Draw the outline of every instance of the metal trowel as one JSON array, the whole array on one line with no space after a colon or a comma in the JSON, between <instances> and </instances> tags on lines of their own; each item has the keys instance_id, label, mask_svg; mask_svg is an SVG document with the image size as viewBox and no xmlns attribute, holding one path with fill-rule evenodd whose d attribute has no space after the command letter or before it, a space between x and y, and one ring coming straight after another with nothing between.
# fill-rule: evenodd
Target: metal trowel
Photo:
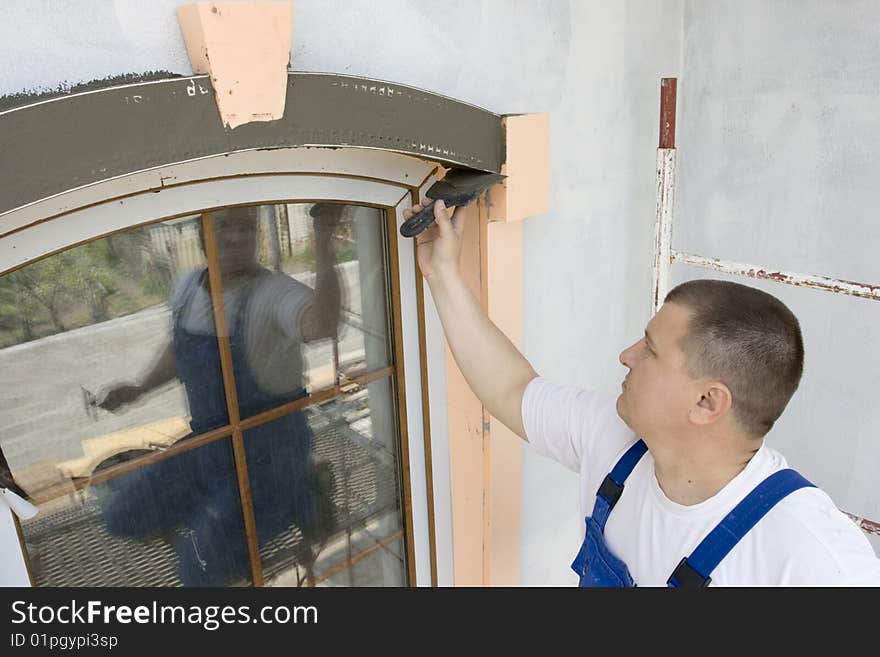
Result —
<instances>
[{"instance_id":1,"label":"metal trowel","mask_svg":"<svg viewBox=\"0 0 880 657\"><path fill-rule=\"evenodd\" d=\"M457 206L464 206L470 203L486 190L505 179L504 175L464 169L453 169L448 171L444 178L436 182L424 194L430 202L429 205L403 223L400 228L400 233L405 237L414 237L429 227L434 220L433 209L433 201L443 200L447 207Z\"/></svg>"}]
</instances>

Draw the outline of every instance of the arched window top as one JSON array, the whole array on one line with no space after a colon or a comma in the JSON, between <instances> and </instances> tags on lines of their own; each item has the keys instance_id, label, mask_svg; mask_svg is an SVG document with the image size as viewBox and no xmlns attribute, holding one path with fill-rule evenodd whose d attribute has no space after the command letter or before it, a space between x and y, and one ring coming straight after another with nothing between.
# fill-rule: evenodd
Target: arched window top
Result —
<instances>
[{"instance_id":1,"label":"arched window top","mask_svg":"<svg viewBox=\"0 0 880 657\"><path fill-rule=\"evenodd\" d=\"M404 85L365 78L329 74L289 72L285 116L278 121L249 123L229 131L220 122L208 75L140 82L47 99L0 111L0 140L4 152L16 155L1 159L0 217L42 199L91 184L171 164L244 151L299 147L357 147L412 155L446 165L498 173L505 158L502 117L469 104Z\"/></svg>"}]
</instances>

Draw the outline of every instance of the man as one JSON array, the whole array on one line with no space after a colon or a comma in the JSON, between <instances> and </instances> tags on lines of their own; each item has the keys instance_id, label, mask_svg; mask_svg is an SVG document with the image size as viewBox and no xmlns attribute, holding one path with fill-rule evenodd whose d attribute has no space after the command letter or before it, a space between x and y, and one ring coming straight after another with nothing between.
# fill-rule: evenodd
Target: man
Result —
<instances>
[{"instance_id":1,"label":"man","mask_svg":"<svg viewBox=\"0 0 880 657\"><path fill-rule=\"evenodd\" d=\"M339 314L340 287L333 263L330 238L345 206L321 203L313 205L316 280L314 290L290 277L261 267L256 258L257 207L232 208L214 212L216 242L240 417L247 418L305 396L300 343L335 336ZM179 576L185 585L225 585L249 577L250 569L229 439L221 439L111 480L100 490L105 526L114 534L141 538L162 535L176 547ZM180 278L171 296L172 338L139 381L111 385L98 394L97 406L115 412L170 380L179 379L187 394L192 438L228 423L227 407L207 268L201 267ZM312 457L312 433L302 412L292 412L244 431L243 436L258 539L260 548L294 523L304 533L302 564L310 569L311 549L329 523L327 501L313 490L326 474L316 472Z\"/></svg>"},{"instance_id":2,"label":"man","mask_svg":"<svg viewBox=\"0 0 880 657\"><path fill-rule=\"evenodd\" d=\"M616 398L553 383L537 375L529 363L489 319L470 293L459 271L461 217L449 216L441 200L434 206L435 225L417 237L419 266L430 287L449 345L467 382L488 411L539 451L580 474L580 501L586 523L584 540L572 564L582 586L685 586L880 585L880 563L866 537L825 494L787 466L784 457L764 443L764 437L781 414L800 381L804 350L797 319L778 299L751 287L719 281L694 281L675 287L647 326L644 336L620 354L620 361L629 371ZM405 218L423 209L417 204Z\"/></svg>"}]
</instances>

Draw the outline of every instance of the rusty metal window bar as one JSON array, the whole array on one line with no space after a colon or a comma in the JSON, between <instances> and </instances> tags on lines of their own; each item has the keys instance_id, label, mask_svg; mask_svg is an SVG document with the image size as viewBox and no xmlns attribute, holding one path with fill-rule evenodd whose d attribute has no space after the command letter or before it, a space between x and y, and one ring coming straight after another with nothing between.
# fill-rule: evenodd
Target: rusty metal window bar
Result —
<instances>
[{"instance_id":1,"label":"rusty metal window bar","mask_svg":"<svg viewBox=\"0 0 880 657\"><path fill-rule=\"evenodd\" d=\"M668 291L671 264L678 263L698 267L726 274L742 276L851 296L880 301L880 286L826 277L779 270L768 267L729 261L681 252L672 248L672 235L676 166L675 134L677 78L661 78L659 145L657 153L657 197L654 245L652 287L652 315L657 312ZM865 533L880 536L880 523L848 512L844 511Z\"/></svg>"}]
</instances>

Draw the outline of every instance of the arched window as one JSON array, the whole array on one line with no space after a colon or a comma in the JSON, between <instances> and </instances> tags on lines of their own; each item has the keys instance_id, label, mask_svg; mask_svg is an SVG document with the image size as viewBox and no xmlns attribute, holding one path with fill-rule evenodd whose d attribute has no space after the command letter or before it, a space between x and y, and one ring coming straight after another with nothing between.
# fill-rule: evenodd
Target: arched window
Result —
<instances>
[{"instance_id":1,"label":"arched window","mask_svg":"<svg viewBox=\"0 0 880 657\"><path fill-rule=\"evenodd\" d=\"M199 77L104 90L0 113L0 130L21 136L26 183L0 198L0 361L11 385L0 399L0 445L14 481L41 507L37 517L21 522L21 544L35 585L397 585L430 583L432 522L429 497L449 483L429 481L423 412L424 356L419 337L421 314L412 242L397 235L403 212L433 181L440 164L485 160L431 134L449 127L436 117L422 142L398 138L388 149L344 147L357 139L392 141L389 133L342 130L339 121L364 122L365 105L410 93L410 101L454 108L453 121L468 113L495 127L498 117L453 101L381 82L383 94L366 90L352 102L355 112L303 126L295 111L276 125L218 135L213 121L202 136L187 107ZM20 127L30 119L64 132L50 116L66 102L68 124L79 116L88 126L96 114L147 105L174 109L194 133L183 147L172 139L140 145L125 162L111 155L122 143L89 144L79 164L72 154L82 135L44 147L58 156L39 179L33 147ZM337 76L303 76L302 86L321 82L327 94L345 93ZM324 139L291 139L295 135L332 135L338 147ZM315 97L306 112L328 100ZM500 142L500 128L487 139ZM259 146L275 136L272 149Z\"/></svg>"}]
</instances>

